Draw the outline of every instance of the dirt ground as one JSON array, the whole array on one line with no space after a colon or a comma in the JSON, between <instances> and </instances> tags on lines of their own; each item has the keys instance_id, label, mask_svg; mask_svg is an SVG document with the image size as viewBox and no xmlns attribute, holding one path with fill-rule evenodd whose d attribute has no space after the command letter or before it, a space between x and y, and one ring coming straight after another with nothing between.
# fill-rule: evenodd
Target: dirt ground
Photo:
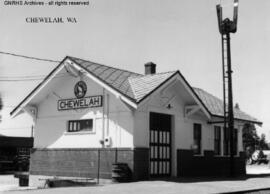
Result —
<instances>
[{"instance_id":1,"label":"dirt ground","mask_svg":"<svg viewBox=\"0 0 270 194\"><path fill-rule=\"evenodd\" d=\"M98 185L83 187L64 187L60 188L38 189L34 189L24 190L28 187L20 188L18 186L18 180L14 179L12 175L0 175L0 192L7 194L27 194L25 193L34 194L91 194L127 194L125 193L133 194L137 193L148 194L160 194L167 193L165 194L198 193L202 194L205 193L229 193L237 191L249 190L258 189L268 189L267 191L263 191L259 193L270 193L270 170L269 165L251 165L247 167L247 173L250 174L246 177L240 177L231 179L229 178L179 178L175 179L143 181L138 182L115 184ZM23 190L17 190L19 189L25 189Z\"/></svg>"}]
</instances>

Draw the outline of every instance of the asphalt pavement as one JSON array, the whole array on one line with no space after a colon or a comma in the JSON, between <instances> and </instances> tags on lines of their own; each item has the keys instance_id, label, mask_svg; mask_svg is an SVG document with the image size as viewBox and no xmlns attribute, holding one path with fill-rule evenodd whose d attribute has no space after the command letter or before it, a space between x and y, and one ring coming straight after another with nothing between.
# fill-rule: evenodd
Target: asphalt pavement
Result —
<instances>
[{"instance_id":1,"label":"asphalt pavement","mask_svg":"<svg viewBox=\"0 0 270 194\"><path fill-rule=\"evenodd\" d=\"M248 166L246 171L250 174L246 177L228 178L202 178L198 177L194 178L180 178L161 180L142 181L129 183L124 183L97 185L81 187L67 187L43 189L36 189L24 187L25 188L13 187L17 182L13 180L1 182L9 177L2 178L0 177L0 191L7 194L59 194L109 194L135 194L139 193L146 194L179 194L183 193L187 194L222 193L231 193L235 192L240 193L245 193L249 194L254 193L270 193L270 169L268 165L252 166ZM3 189L5 185L9 185L10 189ZM23 190L16 190L18 189L25 189Z\"/></svg>"}]
</instances>

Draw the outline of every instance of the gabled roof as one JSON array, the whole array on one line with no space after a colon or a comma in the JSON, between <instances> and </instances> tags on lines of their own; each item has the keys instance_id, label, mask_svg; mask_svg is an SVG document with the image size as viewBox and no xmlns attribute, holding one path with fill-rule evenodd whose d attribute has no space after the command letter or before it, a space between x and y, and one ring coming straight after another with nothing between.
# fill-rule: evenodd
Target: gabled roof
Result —
<instances>
[{"instance_id":1,"label":"gabled roof","mask_svg":"<svg viewBox=\"0 0 270 194\"><path fill-rule=\"evenodd\" d=\"M12 115L20 106L48 80L62 64L67 58L88 72L92 76L93 76L103 83L112 88L127 98L134 103L138 104L144 99L151 94L158 88L169 80L175 75L179 74L193 94L194 94L195 98L198 98L198 102L202 103L202 107L206 109L207 112L213 116L223 117L223 101L199 88L192 88L185 79L182 74L178 71L167 72L163 73L159 73L151 75L144 75L108 66L77 58L68 56L25 98L10 114ZM239 110L235 110L235 118L241 120L248 121L256 123L261 124L261 122L245 113Z\"/></svg>"},{"instance_id":2,"label":"gabled roof","mask_svg":"<svg viewBox=\"0 0 270 194\"><path fill-rule=\"evenodd\" d=\"M133 100L135 100L134 95L131 89L130 83L129 82L129 78L138 77L142 77L143 75L136 73L120 69L107 66L89 61L88 61L73 57L67 57L70 59L74 62L79 65L92 74L96 77L98 78L111 87L112 87L121 93Z\"/></svg>"},{"instance_id":3,"label":"gabled roof","mask_svg":"<svg viewBox=\"0 0 270 194\"><path fill-rule=\"evenodd\" d=\"M151 75L146 75L138 77L135 77L129 78L129 81L133 95L136 100L136 102L140 102L143 98L150 94L156 88L163 83L172 76L178 72L176 71L172 71L174 72L169 72L159 73Z\"/></svg>"}]
</instances>

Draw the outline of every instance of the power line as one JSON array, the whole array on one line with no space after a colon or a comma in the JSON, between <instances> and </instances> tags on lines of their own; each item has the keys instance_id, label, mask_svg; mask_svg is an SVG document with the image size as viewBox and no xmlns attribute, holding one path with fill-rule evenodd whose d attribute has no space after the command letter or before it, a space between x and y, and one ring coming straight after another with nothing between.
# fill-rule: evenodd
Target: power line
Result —
<instances>
[{"instance_id":1,"label":"power line","mask_svg":"<svg viewBox=\"0 0 270 194\"><path fill-rule=\"evenodd\" d=\"M15 82L28 81L33 81L44 80L41 78L37 79L0 79L0 82Z\"/></svg>"},{"instance_id":2,"label":"power line","mask_svg":"<svg viewBox=\"0 0 270 194\"><path fill-rule=\"evenodd\" d=\"M48 75L26 75L22 76L0 76L0 79L42 79L46 77ZM58 75L69 75L66 73L58 73Z\"/></svg>"},{"instance_id":3,"label":"power line","mask_svg":"<svg viewBox=\"0 0 270 194\"><path fill-rule=\"evenodd\" d=\"M41 78L47 76L45 75L31 75L27 76L0 76L0 79L4 79L15 78L13 79L19 78L17 79L24 78Z\"/></svg>"},{"instance_id":4,"label":"power line","mask_svg":"<svg viewBox=\"0 0 270 194\"><path fill-rule=\"evenodd\" d=\"M51 62L58 63L61 61L59 61L48 59L41 58L29 56L17 54L16 53L12 53L8 52L0 51L0 54L8 55L18 57L30 59L35 60L42 61Z\"/></svg>"},{"instance_id":5,"label":"power line","mask_svg":"<svg viewBox=\"0 0 270 194\"><path fill-rule=\"evenodd\" d=\"M0 78L0 82L15 82L30 81L37 81L42 80L46 77L45 76L41 78L33 78L19 79L1 79L1 76ZM56 76L52 78L54 79L56 78L69 77L69 75L66 75L62 76Z\"/></svg>"}]
</instances>

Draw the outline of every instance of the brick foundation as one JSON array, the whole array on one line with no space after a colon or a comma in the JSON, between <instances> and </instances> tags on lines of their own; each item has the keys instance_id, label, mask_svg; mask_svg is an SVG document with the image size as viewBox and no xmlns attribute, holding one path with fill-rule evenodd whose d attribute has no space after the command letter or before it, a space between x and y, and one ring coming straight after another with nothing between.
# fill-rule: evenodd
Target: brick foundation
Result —
<instances>
[{"instance_id":1,"label":"brick foundation","mask_svg":"<svg viewBox=\"0 0 270 194\"><path fill-rule=\"evenodd\" d=\"M30 165L30 174L33 175L84 177L96 178L98 173L98 154L100 154L100 178L105 178L110 179L112 172L112 164L116 162L122 162L127 163L132 172L133 180L144 180L149 179L149 148L116 148L118 149L112 148L101 149L93 148L86 148L84 149L32 149ZM204 151L204 156L194 156L192 150L179 149L177 152L177 176L224 176L229 175L230 166L229 157L215 156L214 155L213 151ZM235 157L235 175L246 175L245 164L245 155L241 151L239 156Z\"/></svg>"},{"instance_id":2,"label":"brick foundation","mask_svg":"<svg viewBox=\"0 0 270 194\"><path fill-rule=\"evenodd\" d=\"M32 149L31 153L30 170L31 175L63 176L80 177L89 177L96 178L98 174L98 155L100 155L100 164L99 162L100 169L99 174L100 178L111 178L112 168L112 164L116 162L123 162L128 164L133 173L133 180L142 180L148 178L148 148L133 148L135 149L127 148L108 148L104 149L92 148L85 148L83 149Z\"/></svg>"},{"instance_id":3,"label":"brick foundation","mask_svg":"<svg viewBox=\"0 0 270 194\"><path fill-rule=\"evenodd\" d=\"M219 156L214 156L214 152L212 151L204 151L204 156L194 156L192 150L186 150L180 149L178 150L177 151L177 175L178 177L183 176L225 176L229 175L230 171L230 159L229 157ZM245 156L244 152L240 152L239 156L235 157L234 162L235 160L234 166L235 171L235 175L245 175L246 173L245 162Z\"/></svg>"}]
</instances>

